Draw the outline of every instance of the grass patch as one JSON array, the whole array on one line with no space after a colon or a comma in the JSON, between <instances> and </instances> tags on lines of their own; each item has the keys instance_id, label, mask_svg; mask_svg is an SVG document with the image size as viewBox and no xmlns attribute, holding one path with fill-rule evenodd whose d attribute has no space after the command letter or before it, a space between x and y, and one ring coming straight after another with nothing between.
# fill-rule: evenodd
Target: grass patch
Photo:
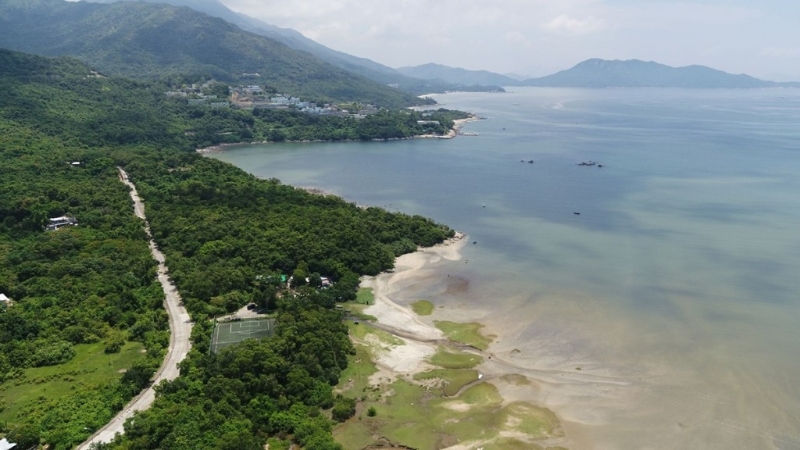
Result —
<instances>
[{"instance_id":1,"label":"grass patch","mask_svg":"<svg viewBox=\"0 0 800 450\"><path fill-rule=\"evenodd\" d=\"M335 391L347 397L360 399L362 396L366 396L369 393L368 384L369 377L378 371L377 368L370 358L370 351L369 347L359 344L355 344L356 354L348 358L348 366L341 374L338 384Z\"/></svg>"},{"instance_id":2,"label":"grass patch","mask_svg":"<svg viewBox=\"0 0 800 450\"><path fill-rule=\"evenodd\" d=\"M37 403L40 396L52 399L62 397L74 393L76 389L85 389L118 379L122 377L122 370L127 370L137 361L144 358L143 345L137 342L127 342L117 354L104 354L104 342L74 345L76 356L70 361L62 365L25 369L25 379L10 380L0 386L0 402L7 406L0 414L0 421L12 420L20 410L32 404Z\"/></svg>"},{"instance_id":3,"label":"grass patch","mask_svg":"<svg viewBox=\"0 0 800 450\"><path fill-rule=\"evenodd\" d=\"M485 351L493 340L489 337L485 336L479 331L485 326L478 323L458 323L446 321L436 321L435 326L445 333L450 340L468 345Z\"/></svg>"},{"instance_id":4,"label":"grass patch","mask_svg":"<svg viewBox=\"0 0 800 450\"><path fill-rule=\"evenodd\" d=\"M544 449L535 441L561 436L561 429L555 416L547 410L523 403L515 403L503 408L503 401L496 388L487 382L470 387L457 398L443 398L438 390L429 390L401 379L383 388L381 395L371 395L369 399L359 405L357 416L333 430L334 437L344 448L353 449L363 448L376 443L376 436L383 436L391 441L414 448L425 449L446 448L457 444L480 441L485 449ZM377 412L376 417L368 417L366 411L373 406ZM513 432L514 439L506 437Z\"/></svg>"},{"instance_id":5,"label":"grass patch","mask_svg":"<svg viewBox=\"0 0 800 450\"><path fill-rule=\"evenodd\" d=\"M412 303L411 306L412 310L419 316L428 316L432 314L434 310L434 305L430 301L426 300L419 300Z\"/></svg>"},{"instance_id":6,"label":"grass patch","mask_svg":"<svg viewBox=\"0 0 800 450\"><path fill-rule=\"evenodd\" d=\"M349 365L342 375L336 390L346 396L359 400L356 416L332 430L334 437L345 449L359 449L378 443L379 436L411 448L426 449L446 448L461 444L466 448L503 449L525 449L546 450L540 443L549 438L564 436L560 424L553 412L527 403L517 402L505 406L497 388L491 383L476 383L457 395L461 389L478 380L478 372L472 368L483 360L477 356L442 348L428 360L443 368L414 376L415 380L398 379L391 383L381 382L380 386L369 385L369 378L379 371L370 358L377 352L392 346L396 337L367 326L350 324L352 336L356 342L356 355L349 357ZM438 377L449 382L440 390L416 384L422 380L428 380ZM524 377L510 377L504 381L522 385L529 381ZM367 412L371 407L377 411L375 417L369 417ZM473 333L481 327L474 324Z\"/></svg>"},{"instance_id":7,"label":"grass patch","mask_svg":"<svg viewBox=\"0 0 800 450\"><path fill-rule=\"evenodd\" d=\"M467 385L478 380L479 375L476 370L466 369L455 370L449 369L437 369L431 371L415 375L413 379L421 380L436 379L436 378L444 380L446 383L442 388L442 392L445 396L450 397L457 395L462 388Z\"/></svg>"},{"instance_id":8,"label":"grass patch","mask_svg":"<svg viewBox=\"0 0 800 450\"><path fill-rule=\"evenodd\" d=\"M438 352L429 358L429 362L434 365L447 369L471 369L483 362L483 358L479 356L461 352L452 352L440 347Z\"/></svg>"},{"instance_id":9,"label":"grass patch","mask_svg":"<svg viewBox=\"0 0 800 450\"><path fill-rule=\"evenodd\" d=\"M506 406L503 410L503 414L505 418L505 425L507 430L520 432L530 436L547 437L560 437L564 435L559 422L553 411L522 402L517 402Z\"/></svg>"},{"instance_id":10,"label":"grass patch","mask_svg":"<svg viewBox=\"0 0 800 450\"><path fill-rule=\"evenodd\" d=\"M347 324L350 331L350 335L354 338L360 341L370 340L372 344L380 344L383 348L393 346L404 345L404 342L399 338L385 331L366 325L357 324L351 322Z\"/></svg>"},{"instance_id":11,"label":"grass patch","mask_svg":"<svg viewBox=\"0 0 800 450\"><path fill-rule=\"evenodd\" d=\"M545 450L545 448L538 445L525 442L511 438L501 438L482 446L484 450Z\"/></svg>"},{"instance_id":12,"label":"grass patch","mask_svg":"<svg viewBox=\"0 0 800 450\"><path fill-rule=\"evenodd\" d=\"M370 305L374 304L375 299L373 289L371 288L360 288L357 293L356 300L357 303L366 305Z\"/></svg>"},{"instance_id":13,"label":"grass patch","mask_svg":"<svg viewBox=\"0 0 800 450\"><path fill-rule=\"evenodd\" d=\"M362 320L366 322L370 321L373 322L377 322L379 318L364 313L365 308L366 310L371 305L364 305L360 303L351 302L349 303L337 303L337 305L341 306L342 310L349 311L345 314L358 320Z\"/></svg>"},{"instance_id":14,"label":"grass patch","mask_svg":"<svg viewBox=\"0 0 800 450\"><path fill-rule=\"evenodd\" d=\"M501 377L502 380L507 382L515 386L523 386L530 385L531 383L530 379L522 375L516 374L509 374Z\"/></svg>"}]
</instances>

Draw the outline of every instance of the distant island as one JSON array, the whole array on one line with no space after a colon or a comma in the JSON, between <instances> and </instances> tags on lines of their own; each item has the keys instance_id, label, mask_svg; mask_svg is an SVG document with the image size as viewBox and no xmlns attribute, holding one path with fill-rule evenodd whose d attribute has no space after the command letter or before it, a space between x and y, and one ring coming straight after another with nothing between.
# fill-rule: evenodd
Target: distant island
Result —
<instances>
[{"instance_id":1,"label":"distant island","mask_svg":"<svg viewBox=\"0 0 800 450\"><path fill-rule=\"evenodd\" d=\"M435 78L450 82L490 84L509 86L565 87L592 88L630 87L694 88L755 88L800 87L800 82L776 82L763 80L743 74L737 75L699 65L680 67L672 67L654 62L635 60L614 60L590 59L580 63L573 67L545 77L518 80L502 75L486 71L473 71L432 64L397 69L404 74L421 78Z\"/></svg>"}]
</instances>

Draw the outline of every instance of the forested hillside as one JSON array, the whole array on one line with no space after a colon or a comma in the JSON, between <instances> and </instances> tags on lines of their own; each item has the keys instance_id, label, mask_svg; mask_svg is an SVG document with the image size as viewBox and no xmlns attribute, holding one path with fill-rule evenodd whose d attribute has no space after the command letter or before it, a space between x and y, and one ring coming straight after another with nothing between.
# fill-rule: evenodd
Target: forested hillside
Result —
<instances>
[{"instance_id":1,"label":"forested hillside","mask_svg":"<svg viewBox=\"0 0 800 450\"><path fill-rule=\"evenodd\" d=\"M297 31L272 25L259 20L231 10L217 0L145 0L152 3L165 3L177 6L186 6L214 17L220 18L238 26L244 30L278 41L296 50L308 52L333 65L352 73L357 74L384 85L396 85L399 90L416 95L439 93L465 89L462 85L444 82L440 80L430 80L405 76L396 70L371 60L350 55L324 46L306 37ZM121 0L93 0L97 3L115 3ZM488 86L482 90L490 90Z\"/></svg>"},{"instance_id":2,"label":"forested hillside","mask_svg":"<svg viewBox=\"0 0 800 450\"><path fill-rule=\"evenodd\" d=\"M117 177L116 166L125 166L142 195L157 242L195 320L194 349L181 368L181 378L161 386L155 406L127 425L128 433L114 448L261 448L269 436L315 448L337 448L330 436L330 422L319 410L337 404L331 389L352 350L332 301L352 296L359 276L392 267L393 256L441 241L453 231L423 218L359 208L338 198L315 196L271 180L259 180L227 164L197 156L186 129L193 126L192 109L180 101L166 99L157 85L114 78L96 78L89 68L73 60L53 60L0 50L0 213L0 291L14 300L11 306L0 308L0 430L23 448L46 443L53 449L71 448L108 420L149 379L169 340L160 292L140 221L133 216L127 190ZM276 338L233 347L208 355L209 315L241 306L252 300L277 309L279 325ZM312 287L302 287L291 301L283 301L274 285L257 281L278 273L304 275L325 274L337 281L337 287L319 292ZM48 218L65 214L75 217L79 225L49 233L42 230ZM114 369L114 361L88 357L94 353L128 355L124 374ZM83 369L69 368L86 355Z\"/></svg>"},{"instance_id":3,"label":"forested hillside","mask_svg":"<svg viewBox=\"0 0 800 450\"><path fill-rule=\"evenodd\" d=\"M265 85L296 96L323 101L357 101L387 107L398 107L423 104L424 100L331 65L306 52L298 51L270 38L247 32L232 24L185 7L137 2L121 2L110 5L59 0L2 0L0 4L0 47L49 56L75 56L106 74L150 80L184 78L213 78L223 81L236 81L245 73L261 75L256 78L248 78L247 82Z\"/></svg>"}]
</instances>

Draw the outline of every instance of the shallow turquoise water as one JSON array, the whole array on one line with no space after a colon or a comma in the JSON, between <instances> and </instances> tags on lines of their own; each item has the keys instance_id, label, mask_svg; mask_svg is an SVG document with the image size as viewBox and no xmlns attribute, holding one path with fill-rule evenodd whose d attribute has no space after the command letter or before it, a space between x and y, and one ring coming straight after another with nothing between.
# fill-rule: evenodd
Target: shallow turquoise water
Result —
<instances>
[{"instance_id":1,"label":"shallow turquoise water","mask_svg":"<svg viewBox=\"0 0 800 450\"><path fill-rule=\"evenodd\" d=\"M543 378L538 398L561 415L575 448L763 448L800 449L800 231L800 90L704 91L660 89L581 90L532 88L506 94L451 94L437 98L444 106L476 112L487 119L464 125L463 130L480 134L456 139L355 143L273 144L238 148L211 155L262 177L276 177L289 184L322 188L353 201L428 216L470 234L463 261L442 266L424 282L407 286L408 298L429 297L437 304L477 316L498 335L497 355L514 355L515 361ZM577 166L588 159L603 164L603 168ZM452 280L465 280L455 289Z\"/></svg>"}]
</instances>

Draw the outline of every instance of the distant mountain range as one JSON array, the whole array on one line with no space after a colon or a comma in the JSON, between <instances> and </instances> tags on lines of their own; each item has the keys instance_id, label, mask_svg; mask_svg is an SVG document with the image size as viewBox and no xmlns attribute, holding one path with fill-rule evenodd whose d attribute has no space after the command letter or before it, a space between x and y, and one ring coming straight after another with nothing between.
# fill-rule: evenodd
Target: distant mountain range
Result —
<instances>
[{"instance_id":1,"label":"distant mountain range","mask_svg":"<svg viewBox=\"0 0 800 450\"><path fill-rule=\"evenodd\" d=\"M279 41L245 31L233 24L186 7L137 2L106 4L52 0L0 0L0 47L48 56L74 56L108 74L140 78L160 79L187 76L203 76L225 81L240 80L244 74L260 74L255 78L245 78L249 82L264 85L314 101L359 101L390 107L408 106L421 103L417 97L330 64L307 52L293 49Z\"/></svg>"},{"instance_id":2,"label":"distant mountain range","mask_svg":"<svg viewBox=\"0 0 800 450\"><path fill-rule=\"evenodd\" d=\"M434 92L442 92L456 90L498 90L500 85L495 83L453 82L420 77L408 76L395 69L365 58L358 57L326 47L292 29L279 27L231 10L217 0L142 0L151 3L159 3L189 7L197 11L222 19L239 27L244 30L278 41L293 49L307 52L337 67L365 77L382 84L394 86L398 89L416 95ZM127 0L88 0L92 2L108 4ZM475 86L484 84L494 86Z\"/></svg>"},{"instance_id":3,"label":"distant mountain range","mask_svg":"<svg viewBox=\"0 0 800 450\"><path fill-rule=\"evenodd\" d=\"M433 80L439 80L446 82L467 85L484 85L507 86L515 86L520 85L520 81L507 76L483 70L477 71L451 67L433 63L410 67L403 67L396 69L401 73L410 77Z\"/></svg>"},{"instance_id":4,"label":"distant mountain range","mask_svg":"<svg viewBox=\"0 0 800 450\"><path fill-rule=\"evenodd\" d=\"M799 82L775 82L762 80L746 75L735 75L703 66L696 65L676 68L657 63L638 60L613 60L591 59L580 63L572 68L544 77L518 80L502 75L485 71L472 71L433 64L397 69L406 74L423 78L432 78L457 83L471 82L509 86L574 87L586 88L635 87L713 88L756 88L779 87L800 87Z\"/></svg>"}]
</instances>

